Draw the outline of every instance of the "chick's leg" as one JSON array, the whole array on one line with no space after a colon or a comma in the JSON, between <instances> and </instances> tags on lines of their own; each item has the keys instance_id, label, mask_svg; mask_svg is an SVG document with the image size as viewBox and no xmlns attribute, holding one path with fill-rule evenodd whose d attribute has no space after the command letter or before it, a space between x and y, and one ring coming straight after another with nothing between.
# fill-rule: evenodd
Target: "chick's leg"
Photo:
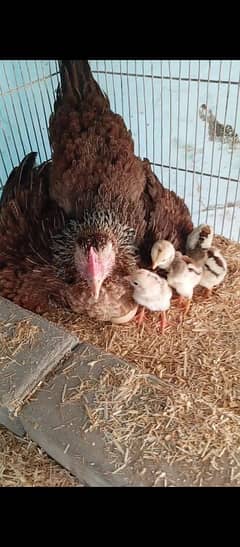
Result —
<instances>
[{"instance_id":1,"label":"chick's leg","mask_svg":"<svg viewBox=\"0 0 240 547\"><path fill-rule=\"evenodd\" d=\"M185 299L185 298L183 299L184 305L181 315L180 313L179 322L181 324L182 324L185 318L189 311L191 304L192 299Z\"/></svg>"},{"instance_id":2,"label":"chick's leg","mask_svg":"<svg viewBox=\"0 0 240 547\"><path fill-rule=\"evenodd\" d=\"M209 289L205 288L204 295L207 299L208 298L212 295L212 288Z\"/></svg>"},{"instance_id":3,"label":"chick's leg","mask_svg":"<svg viewBox=\"0 0 240 547\"><path fill-rule=\"evenodd\" d=\"M185 308L183 314L185 317L188 313L191 305L192 300L193 299L190 298L186 299L185 304Z\"/></svg>"},{"instance_id":4,"label":"chick's leg","mask_svg":"<svg viewBox=\"0 0 240 547\"><path fill-rule=\"evenodd\" d=\"M161 327L161 333L164 334L165 330L165 329L168 325L168 323L166 315L166 311L162 311L161 314L161 318L159 322L159 323Z\"/></svg>"},{"instance_id":5,"label":"chick's leg","mask_svg":"<svg viewBox=\"0 0 240 547\"><path fill-rule=\"evenodd\" d=\"M180 295L181 296L177 296L177 305L180 307L185 306L185 301L184 297Z\"/></svg>"},{"instance_id":6,"label":"chick's leg","mask_svg":"<svg viewBox=\"0 0 240 547\"><path fill-rule=\"evenodd\" d=\"M181 295L178 295L177 298L177 302L180 308L181 307L183 311L183 313L185 316L188 312L189 311L192 299L193 298L187 298Z\"/></svg>"},{"instance_id":7,"label":"chick's leg","mask_svg":"<svg viewBox=\"0 0 240 547\"><path fill-rule=\"evenodd\" d=\"M161 334L163 334L165 333L165 329L170 326L175 326L175 323L171 322L167 319L167 312L162 310L160 320L158 322L159 328L160 326Z\"/></svg>"},{"instance_id":8,"label":"chick's leg","mask_svg":"<svg viewBox=\"0 0 240 547\"><path fill-rule=\"evenodd\" d=\"M141 310L136 316L135 319L138 326L141 326L143 324L145 317L145 309L143 306Z\"/></svg>"},{"instance_id":9,"label":"chick's leg","mask_svg":"<svg viewBox=\"0 0 240 547\"><path fill-rule=\"evenodd\" d=\"M184 319L188 313L191 305L192 299L190 298L187 299L182 297L181 296L183 305L182 311L179 317L179 322L180 324L183 323Z\"/></svg>"}]
</instances>

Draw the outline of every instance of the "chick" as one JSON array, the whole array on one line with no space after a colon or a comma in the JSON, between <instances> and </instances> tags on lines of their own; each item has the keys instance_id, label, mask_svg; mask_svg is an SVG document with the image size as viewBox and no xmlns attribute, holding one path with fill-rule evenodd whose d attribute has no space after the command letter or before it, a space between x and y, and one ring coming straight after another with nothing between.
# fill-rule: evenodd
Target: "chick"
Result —
<instances>
[{"instance_id":1,"label":"chick","mask_svg":"<svg viewBox=\"0 0 240 547\"><path fill-rule=\"evenodd\" d=\"M184 304L184 316L188 313L191 303L194 287L199 284L202 272L202 265L205 259L205 251L202 249L195 250L195 255L198 251L199 256L194 260L187 256L183 255L179 252L175 250L173 245L169 241L163 240L158 240L153 246L151 250L152 265L153 269L159 267L168 271L167 281L170 286L175 289L179 296L179 303ZM199 243L199 231L196 239Z\"/></svg>"},{"instance_id":2,"label":"chick","mask_svg":"<svg viewBox=\"0 0 240 547\"><path fill-rule=\"evenodd\" d=\"M162 268L160 269L168 270L175 257L175 249L171 242L170 242L166 240L158 240L153 245L151 250L152 268L154 270L157 268Z\"/></svg>"},{"instance_id":3,"label":"chick","mask_svg":"<svg viewBox=\"0 0 240 547\"><path fill-rule=\"evenodd\" d=\"M162 335L167 325L166 311L170 308L170 303L172 295L172 291L166 280L154 273L144 269L138 269L136 272L126 277L134 289L133 294L133 298L137 304L143 306L138 322L141 325L144 319L145 308L157 312L161 312L161 330Z\"/></svg>"},{"instance_id":4,"label":"chick","mask_svg":"<svg viewBox=\"0 0 240 547\"><path fill-rule=\"evenodd\" d=\"M212 227L206 224L202 224L195 228L194 228L192 232L188 235L186 243L186 251L189 256L190 256L189 250L190 251L192 251L198 248L204 249L208 249L211 247L213 239L214 232Z\"/></svg>"},{"instance_id":5,"label":"chick","mask_svg":"<svg viewBox=\"0 0 240 547\"><path fill-rule=\"evenodd\" d=\"M214 287L220 284L223 280L227 272L227 265L226 261L217 247L212 247L213 235L213 229L211 226L202 224L193 230L188 236L186 244L186 251L188 255L194 262L198 266L202 266L203 270L199 284L206 289L206 296L210 296L211 293Z\"/></svg>"},{"instance_id":6,"label":"chick","mask_svg":"<svg viewBox=\"0 0 240 547\"><path fill-rule=\"evenodd\" d=\"M214 287L219 285L223 280L227 272L227 264L225 259L222 255L218 248L212 247L205 251L205 258L203 266L203 270L199 284L201 286L205 288L207 296L211 296L210 295Z\"/></svg>"},{"instance_id":7,"label":"chick","mask_svg":"<svg viewBox=\"0 0 240 547\"><path fill-rule=\"evenodd\" d=\"M167 278L168 284L175 289L180 296L180 303L185 301L185 305L184 316L188 313L190 307L193 294L193 289L199 284L201 277L203 271L201 266L196 264L188 257L183 255L179 252L176 251L174 260L171 264Z\"/></svg>"}]
</instances>

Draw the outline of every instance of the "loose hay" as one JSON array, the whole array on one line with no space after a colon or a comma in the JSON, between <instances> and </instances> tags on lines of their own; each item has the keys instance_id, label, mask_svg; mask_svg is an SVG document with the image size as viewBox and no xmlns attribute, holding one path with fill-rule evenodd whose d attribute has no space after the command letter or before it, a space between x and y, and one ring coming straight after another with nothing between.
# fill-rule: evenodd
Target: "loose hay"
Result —
<instances>
[{"instance_id":1,"label":"loose hay","mask_svg":"<svg viewBox=\"0 0 240 547\"><path fill-rule=\"evenodd\" d=\"M9 431L4 428L0 427L0 487L11 486L70 486L79 485L79 481L49 457L37 445L27 438L18 438ZM17 322L14 320L8 322L0 321L0 364L6 362L6 359L13 360L24 345L30 351L37 341L41 329L27 320Z\"/></svg>"},{"instance_id":2,"label":"loose hay","mask_svg":"<svg viewBox=\"0 0 240 547\"><path fill-rule=\"evenodd\" d=\"M28 320L24 319L24 320L17 322L8 322L0 321L0 364L6 360L6 358L11 360L13 356L17 354L23 346L28 346L30 351L34 345L37 341L40 330L38 326L32 324Z\"/></svg>"},{"instance_id":3,"label":"loose hay","mask_svg":"<svg viewBox=\"0 0 240 547\"><path fill-rule=\"evenodd\" d=\"M80 486L79 481L49 457L34 443L26 437L22 439L18 438L10 432L0 427L0 487L26 487L49 486L65 487L66 486Z\"/></svg>"},{"instance_id":4,"label":"loose hay","mask_svg":"<svg viewBox=\"0 0 240 547\"><path fill-rule=\"evenodd\" d=\"M134 369L126 367L110 372L103 371L101 378L93 384L89 381L84 382L75 397L80 397L94 388L95 398L90 410L88 428L93 429L98 428L105 433L106 444L117 469L136 459L136 454L143 467L148 461L153 464L165 460L169 465L181 463L187 468L193 484L208 484L216 474L231 484L240 484L240 343L238 339L240 331L240 279L239 275L240 257L240 245L230 242L224 238L216 238L216 244L220 246L228 262L228 274L224 282L209 299L202 298L201 291L196 291L190 312L183 325L179 323L179 309L173 306L168 317L177 326L168 328L163 337L156 330L157 314L149 314L147 322L139 332L134 322L121 326L103 325L86 318L76 317L73 313L59 311L46 317L64 326L82 339L123 358L135 365Z\"/></svg>"}]
</instances>

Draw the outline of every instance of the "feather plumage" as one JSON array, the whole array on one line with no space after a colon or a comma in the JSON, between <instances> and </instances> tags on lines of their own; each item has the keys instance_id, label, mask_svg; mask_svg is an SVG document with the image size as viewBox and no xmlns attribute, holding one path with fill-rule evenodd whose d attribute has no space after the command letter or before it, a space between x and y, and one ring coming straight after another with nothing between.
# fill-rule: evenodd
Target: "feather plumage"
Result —
<instances>
[{"instance_id":1,"label":"feather plumage","mask_svg":"<svg viewBox=\"0 0 240 547\"><path fill-rule=\"evenodd\" d=\"M143 263L150 262L150 251L153 244L157 239L169 239L177 249L184 251L187 236L193 229L191 217L184 201L173 192L164 188L153 172L149 161L138 158L134 153L134 145L131 134L127 129L122 117L111 111L108 99L94 79L87 61L61 61L61 83L54 111L50 123L50 134L53 151L53 164L50 189L51 195L68 215L76 216L76 203L78 203L78 212L86 208L86 201L93 196L98 196L98 206L111 210L117 200L133 205L135 212L132 216L130 209L125 211L125 222L137 232L140 251ZM142 219L140 227L138 219ZM119 215L122 210L118 208Z\"/></svg>"},{"instance_id":2,"label":"feather plumage","mask_svg":"<svg viewBox=\"0 0 240 547\"><path fill-rule=\"evenodd\" d=\"M100 230L103 220L103 213L95 211L94 223L91 227L87 210L80 220L69 220L60 207L49 198L49 180L51 165L48 161L39 167L35 167L35 155L29 155L11 173L3 191L0 210L0 294L16 303L37 313L43 313L53 306L61 306L68 307L78 313L84 313L103 321L117 319L136 309L129 286L121 277L125 274L129 274L136 266L136 249L134 245L135 236L134 231L126 226L119 226L113 212L109 220L108 231L105 235L106 239L110 237L116 242L119 265L118 271L107 280L97 301L92 296L86 280L81 277L76 267L75 256L79 234L84 233L86 247L92 230Z\"/></svg>"},{"instance_id":3,"label":"feather plumage","mask_svg":"<svg viewBox=\"0 0 240 547\"><path fill-rule=\"evenodd\" d=\"M151 265L151 247L157 239L169 239L176 249L185 250L186 239L193 227L189 212L184 202L175 193L164 188L155 175L148 160L142 160L135 155L132 137L121 116L111 111L109 101L93 77L87 61L61 61L60 66L61 83L50 121L49 131L53 153L51 162L39 167L33 166L35 157L30 155L11 174L3 192L1 215L1 226L2 238L0 246L1 267L0 278L0 291L34 311L39 309L39 302L46 307L48 301L46 281L57 303L63 302L75 310L106 320L130 309L134 304L129 286L123 279L136 268ZM9 291L7 274L14 280ZM38 283L42 291L37 299Z\"/></svg>"}]
</instances>

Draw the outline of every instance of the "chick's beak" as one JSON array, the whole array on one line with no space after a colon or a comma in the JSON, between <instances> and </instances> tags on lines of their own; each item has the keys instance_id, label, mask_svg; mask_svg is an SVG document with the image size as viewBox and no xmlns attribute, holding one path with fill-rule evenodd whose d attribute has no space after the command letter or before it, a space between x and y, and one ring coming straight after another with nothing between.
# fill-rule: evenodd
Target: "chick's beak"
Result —
<instances>
[{"instance_id":1,"label":"chick's beak","mask_svg":"<svg viewBox=\"0 0 240 547\"><path fill-rule=\"evenodd\" d=\"M153 261L152 264L152 269L155 270L157 269L158 265L157 263Z\"/></svg>"}]
</instances>

